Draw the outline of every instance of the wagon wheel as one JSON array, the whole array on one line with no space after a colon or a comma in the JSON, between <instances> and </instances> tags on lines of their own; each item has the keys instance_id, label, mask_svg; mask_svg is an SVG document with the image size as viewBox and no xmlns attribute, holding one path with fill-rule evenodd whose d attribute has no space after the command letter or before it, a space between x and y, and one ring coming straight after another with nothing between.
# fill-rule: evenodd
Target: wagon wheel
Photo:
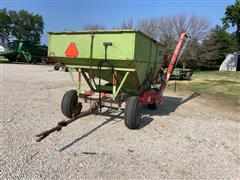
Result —
<instances>
[{"instance_id":1,"label":"wagon wheel","mask_svg":"<svg viewBox=\"0 0 240 180\"><path fill-rule=\"evenodd\" d=\"M62 99L61 108L62 112L66 117L71 118L75 116L79 115L82 109L82 104L78 102L78 100L77 91L75 90L71 90L67 91L64 95Z\"/></svg>"},{"instance_id":2,"label":"wagon wheel","mask_svg":"<svg viewBox=\"0 0 240 180\"><path fill-rule=\"evenodd\" d=\"M140 97L138 96L132 96L130 97L129 97L126 103L125 111L124 116L124 120L125 126L129 128L130 129L137 129L140 125L141 121L141 110L142 106L140 101Z\"/></svg>"},{"instance_id":3,"label":"wagon wheel","mask_svg":"<svg viewBox=\"0 0 240 180\"><path fill-rule=\"evenodd\" d=\"M54 67L54 70L57 71L60 69L59 65L56 64Z\"/></svg>"}]
</instances>

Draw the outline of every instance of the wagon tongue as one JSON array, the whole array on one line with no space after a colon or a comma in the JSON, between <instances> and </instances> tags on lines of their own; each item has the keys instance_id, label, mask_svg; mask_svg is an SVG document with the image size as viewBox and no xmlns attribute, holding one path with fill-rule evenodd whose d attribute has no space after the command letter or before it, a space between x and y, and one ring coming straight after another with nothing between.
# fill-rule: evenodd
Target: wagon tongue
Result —
<instances>
[{"instance_id":1,"label":"wagon tongue","mask_svg":"<svg viewBox=\"0 0 240 180\"><path fill-rule=\"evenodd\" d=\"M56 131L61 131L63 127L65 127L69 124L77 120L82 117L90 115L91 113L98 109L99 105L99 103L94 103L89 109L84 112L83 112L76 116L66 121L63 120L63 121L58 122L57 126L55 126L55 127L48 130L44 131L41 133L35 136L39 138L35 141L39 142L43 140L45 138L50 134Z\"/></svg>"}]
</instances>

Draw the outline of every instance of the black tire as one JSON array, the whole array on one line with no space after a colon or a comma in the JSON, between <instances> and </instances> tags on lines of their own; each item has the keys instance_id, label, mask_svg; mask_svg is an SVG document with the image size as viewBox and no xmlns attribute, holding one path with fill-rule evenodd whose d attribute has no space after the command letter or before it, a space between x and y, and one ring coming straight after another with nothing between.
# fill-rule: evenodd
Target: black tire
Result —
<instances>
[{"instance_id":1,"label":"black tire","mask_svg":"<svg viewBox=\"0 0 240 180\"><path fill-rule=\"evenodd\" d=\"M74 116L76 116L80 114L82 108L82 104L80 103L78 103L78 99L77 92L76 90L71 90L67 91L64 95L62 99L61 108L62 112L66 117L71 118Z\"/></svg>"},{"instance_id":2,"label":"black tire","mask_svg":"<svg viewBox=\"0 0 240 180\"><path fill-rule=\"evenodd\" d=\"M103 86L112 87L114 85L111 83L107 83ZM108 93L112 93L112 90L106 90L102 92Z\"/></svg>"},{"instance_id":3,"label":"black tire","mask_svg":"<svg viewBox=\"0 0 240 180\"><path fill-rule=\"evenodd\" d=\"M64 69L65 72L69 72L69 70L66 66Z\"/></svg>"},{"instance_id":4,"label":"black tire","mask_svg":"<svg viewBox=\"0 0 240 180\"><path fill-rule=\"evenodd\" d=\"M54 67L54 70L57 71L60 69L59 65L57 63Z\"/></svg>"},{"instance_id":5,"label":"black tire","mask_svg":"<svg viewBox=\"0 0 240 180\"><path fill-rule=\"evenodd\" d=\"M13 61L17 61L17 56L11 56L7 58L9 59L8 60L12 62Z\"/></svg>"},{"instance_id":6,"label":"black tire","mask_svg":"<svg viewBox=\"0 0 240 180\"><path fill-rule=\"evenodd\" d=\"M136 129L140 126L141 120L141 110L142 106L140 101L140 97L138 96L133 96L129 97L126 103L125 111L124 116L124 122L126 127L130 129Z\"/></svg>"},{"instance_id":7,"label":"black tire","mask_svg":"<svg viewBox=\"0 0 240 180\"><path fill-rule=\"evenodd\" d=\"M157 108L157 107L156 103L152 103L154 104L150 104L146 105L148 106L148 109L152 110L156 110Z\"/></svg>"}]
</instances>

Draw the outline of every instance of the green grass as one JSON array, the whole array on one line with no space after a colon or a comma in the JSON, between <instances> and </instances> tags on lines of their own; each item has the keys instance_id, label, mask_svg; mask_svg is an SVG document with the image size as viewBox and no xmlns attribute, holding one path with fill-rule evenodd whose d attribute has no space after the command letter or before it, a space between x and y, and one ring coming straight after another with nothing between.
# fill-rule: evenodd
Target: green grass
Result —
<instances>
[{"instance_id":1,"label":"green grass","mask_svg":"<svg viewBox=\"0 0 240 180\"><path fill-rule=\"evenodd\" d=\"M191 81L177 81L177 91L191 91L210 95L216 97L221 97L229 99L234 101L240 103L240 72L229 72L209 71L203 71L199 72L194 72L193 76ZM174 81L170 81L170 89L173 89L174 85Z\"/></svg>"},{"instance_id":2,"label":"green grass","mask_svg":"<svg viewBox=\"0 0 240 180\"><path fill-rule=\"evenodd\" d=\"M7 61L7 59L5 57L1 56L0 57L0 61Z\"/></svg>"}]
</instances>

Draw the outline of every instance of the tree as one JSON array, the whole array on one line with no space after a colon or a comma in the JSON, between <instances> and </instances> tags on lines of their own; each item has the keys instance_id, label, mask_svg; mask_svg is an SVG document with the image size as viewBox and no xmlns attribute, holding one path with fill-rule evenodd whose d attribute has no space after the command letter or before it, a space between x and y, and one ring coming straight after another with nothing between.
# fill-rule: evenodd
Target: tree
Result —
<instances>
[{"instance_id":1,"label":"tree","mask_svg":"<svg viewBox=\"0 0 240 180\"><path fill-rule=\"evenodd\" d=\"M207 18L202 17L195 15L188 16L185 14L175 14L177 15L168 16L154 17L141 19L138 21L137 28L159 41L167 41L171 39L177 40L179 36L183 30L188 32L192 37L193 39L197 39L199 41L204 40L209 33L209 30L210 24Z\"/></svg>"},{"instance_id":2,"label":"tree","mask_svg":"<svg viewBox=\"0 0 240 180\"><path fill-rule=\"evenodd\" d=\"M124 30L130 29L134 29L133 19L132 21L132 19L128 19L128 20L122 22L120 26L115 26L111 29L117 30L115 29L126 29Z\"/></svg>"},{"instance_id":3,"label":"tree","mask_svg":"<svg viewBox=\"0 0 240 180\"><path fill-rule=\"evenodd\" d=\"M27 41L32 42L30 43L36 44L40 43L40 39L42 34L43 34L44 24L42 16L38 15L39 14L28 13L28 12L24 10L16 11L8 11L5 9L1 9L0 12L0 24L1 22L0 31L0 35L1 39L5 39L9 40L10 38L14 38L18 40Z\"/></svg>"},{"instance_id":4,"label":"tree","mask_svg":"<svg viewBox=\"0 0 240 180\"><path fill-rule=\"evenodd\" d=\"M197 44L205 39L209 33L210 25L208 19L195 15L188 16L185 14L178 14L170 16L154 17L142 19L138 20L137 28L163 44L165 48L164 51L168 53L168 54L172 54L174 49L176 45L177 40L183 30L189 33L192 38L188 47L183 55L181 61L190 61L195 62L197 59L196 55L199 48L196 48ZM195 43L192 46L191 43Z\"/></svg>"},{"instance_id":5,"label":"tree","mask_svg":"<svg viewBox=\"0 0 240 180\"><path fill-rule=\"evenodd\" d=\"M92 23L94 24L86 24L83 29L86 30L105 30L106 29L104 25L96 23Z\"/></svg>"},{"instance_id":6,"label":"tree","mask_svg":"<svg viewBox=\"0 0 240 180\"><path fill-rule=\"evenodd\" d=\"M217 26L211 30L211 33L207 39L202 42L201 47L199 55L199 62L201 62L201 65L202 69L207 70L214 70L219 69L219 67L225 58L226 54L234 52L237 50L237 45L236 34L234 33L230 33L225 30L225 28L218 26Z\"/></svg>"},{"instance_id":7,"label":"tree","mask_svg":"<svg viewBox=\"0 0 240 180\"><path fill-rule=\"evenodd\" d=\"M128 19L127 21L123 21L120 27L120 29L133 29L134 28L133 21L132 19Z\"/></svg>"},{"instance_id":8,"label":"tree","mask_svg":"<svg viewBox=\"0 0 240 180\"><path fill-rule=\"evenodd\" d=\"M3 44L7 39L8 41L11 34L11 19L9 15L8 14L7 10L4 8L5 9L0 9L0 25L1 23L0 30L0 38Z\"/></svg>"},{"instance_id":9,"label":"tree","mask_svg":"<svg viewBox=\"0 0 240 180\"><path fill-rule=\"evenodd\" d=\"M156 17L149 17L151 18L146 18L140 19L137 23L137 24L136 28L143 32L154 39L158 41L159 41L159 19Z\"/></svg>"},{"instance_id":10,"label":"tree","mask_svg":"<svg viewBox=\"0 0 240 180\"><path fill-rule=\"evenodd\" d=\"M28 41L32 43L36 44L40 43L40 40L41 36L43 33L44 24L42 16L38 15L39 14L34 15L33 13L28 13L28 12L24 10L20 10L19 12L13 11L9 11L9 15L11 19L13 24L12 27L12 34L15 38L19 40Z\"/></svg>"},{"instance_id":11,"label":"tree","mask_svg":"<svg viewBox=\"0 0 240 180\"><path fill-rule=\"evenodd\" d=\"M240 0L236 0L235 4L231 5L226 8L225 15L222 19L223 23L225 28L229 28L231 23L231 26L234 27L236 26L236 33L235 31L236 35L238 44L238 48L240 51Z\"/></svg>"}]
</instances>

